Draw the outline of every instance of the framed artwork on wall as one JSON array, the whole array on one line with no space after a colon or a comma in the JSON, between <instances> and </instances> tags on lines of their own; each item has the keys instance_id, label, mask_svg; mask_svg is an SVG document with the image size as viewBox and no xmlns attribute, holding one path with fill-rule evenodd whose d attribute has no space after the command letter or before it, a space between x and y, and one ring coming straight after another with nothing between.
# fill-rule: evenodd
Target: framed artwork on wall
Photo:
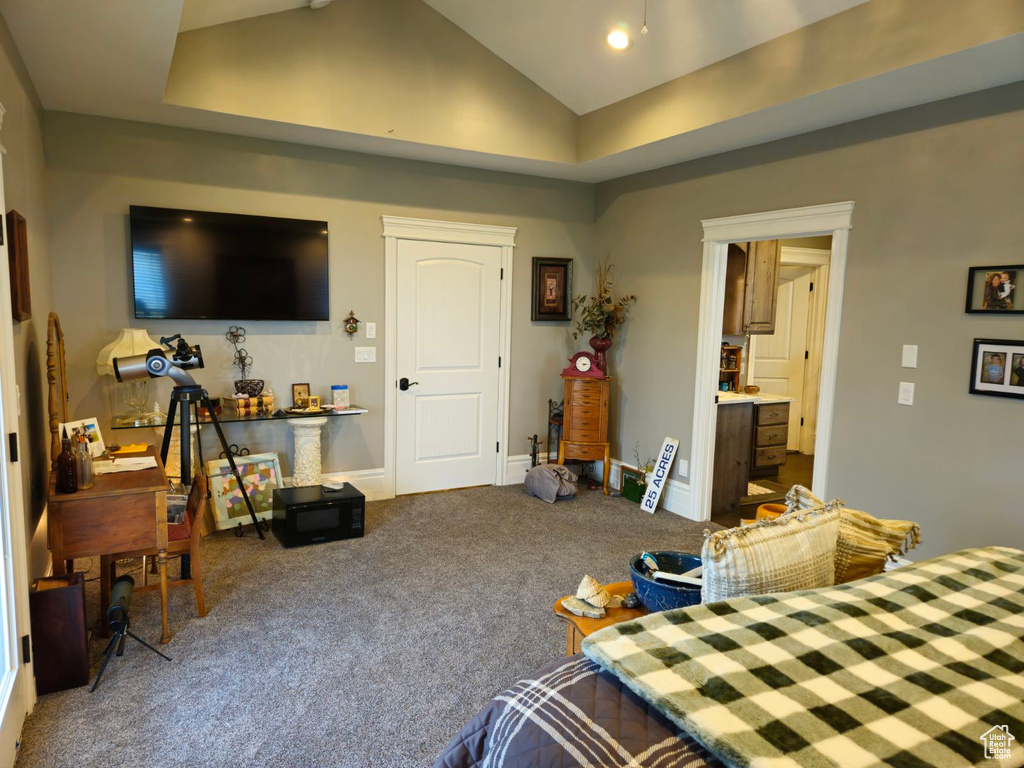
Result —
<instances>
[{"instance_id":1,"label":"framed artwork on wall","mask_svg":"<svg viewBox=\"0 0 1024 768\"><path fill-rule=\"evenodd\" d=\"M21 322L31 318L31 307L30 284L28 270L27 235L27 221L13 208L6 216L8 239L8 252L10 276L10 285L13 317L15 321ZM4 244L1 230L0 232L0 245Z\"/></svg>"},{"instance_id":2,"label":"framed artwork on wall","mask_svg":"<svg viewBox=\"0 0 1024 768\"><path fill-rule=\"evenodd\" d=\"M554 258L534 257L533 265L531 321L567 321L571 319L572 281L572 270L573 260L569 258Z\"/></svg>"},{"instance_id":3,"label":"framed artwork on wall","mask_svg":"<svg viewBox=\"0 0 1024 768\"><path fill-rule=\"evenodd\" d=\"M1024 399L1024 339L1019 341L987 339L975 339L973 350L970 393L977 394Z\"/></svg>"},{"instance_id":4,"label":"framed artwork on wall","mask_svg":"<svg viewBox=\"0 0 1024 768\"><path fill-rule=\"evenodd\" d=\"M210 500L213 510L216 529L223 530L251 523L249 511L227 459L207 461L207 474L209 478ZM282 487L280 463L278 453L265 453L236 458L236 465L243 480L244 486L259 520L269 520L272 515L274 489Z\"/></svg>"},{"instance_id":5,"label":"framed artwork on wall","mask_svg":"<svg viewBox=\"0 0 1024 768\"><path fill-rule=\"evenodd\" d=\"M993 266L973 267L969 269L966 305L966 312L978 314L1024 314L1024 293L1017 293L1018 280L1024 279L1024 264L1010 266Z\"/></svg>"}]
</instances>

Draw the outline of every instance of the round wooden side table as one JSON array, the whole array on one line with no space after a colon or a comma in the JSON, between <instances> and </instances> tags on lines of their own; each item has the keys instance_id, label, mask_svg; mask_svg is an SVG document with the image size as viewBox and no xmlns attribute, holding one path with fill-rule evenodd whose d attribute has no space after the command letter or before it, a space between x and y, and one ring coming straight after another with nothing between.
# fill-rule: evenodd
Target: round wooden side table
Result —
<instances>
[{"instance_id":1,"label":"round wooden side table","mask_svg":"<svg viewBox=\"0 0 1024 768\"><path fill-rule=\"evenodd\" d=\"M605 608L606 614L604 618L596 619L577 616L566 609L562 605L562 597L554 604L554 612L558 617L566 622L566 655L570 656L580 652L580 645L583 639L594 632L617 623L628 621L643 617L649 613L642 605L636 608L610 607ZM633 586L630 581L605 585L612 596L624 596L633 591Z\"/></svg>"}]
</instances>

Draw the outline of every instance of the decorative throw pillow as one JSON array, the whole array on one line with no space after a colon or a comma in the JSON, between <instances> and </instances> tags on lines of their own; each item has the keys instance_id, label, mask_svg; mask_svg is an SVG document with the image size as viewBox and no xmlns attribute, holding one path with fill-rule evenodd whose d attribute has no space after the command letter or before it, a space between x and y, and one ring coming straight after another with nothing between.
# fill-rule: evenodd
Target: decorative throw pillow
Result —
<instances>
[{"instance_id":1,"label":"decorative throw pillow","mask_svg":"<svg viewBox=\"0 0 1024 768\"><path fill-rule=\"evenodd\" d=\"M829 504L820 508L790 513L773 520L762 520L754 525L706 534L702 552L702 602L707 603L737 597L830 586L834 584L840 509Z\"/></svg>"},{"instance_id":2,"label":"decorative throw pillow","mask_svg":"<svg viewBox=\"0 0 1024 768\"><path fill-rule=\"evenodd\" d=\"M836 553L835 584L844 583L884 572L887 561L912 549L921 542L919 525L911 521L891 519L879 519L865 512L846 508L842 500L837 499L831 503L840 508L841 514ZM786 497L789 513L826 506L823 502L803 486L796 485L790 490Z\"/></svg>"},{"instance_id":3,"label":"decorative throw pillow","mask_svg":"<svg viewBox=\"0 0 1024 768\"><path fill-rule=\"evenodd\" d=\"M835 583L839 584L882 573L887 561L912 549L921 542L919 525L912 521L876 518L866 512L842 508L836 555Z\"/></svg>"}]
</instances>

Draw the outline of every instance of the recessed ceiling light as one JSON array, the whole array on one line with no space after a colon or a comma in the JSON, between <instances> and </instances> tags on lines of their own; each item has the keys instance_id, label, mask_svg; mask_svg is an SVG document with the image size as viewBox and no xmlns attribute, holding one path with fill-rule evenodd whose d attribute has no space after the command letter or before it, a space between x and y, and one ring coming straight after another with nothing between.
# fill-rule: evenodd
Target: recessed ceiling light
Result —
<instances>
[{"instance_id":1,"label":"recessed ceiling light","mask_svg":"<svg viewBox=\"0 0 1024 768\"><path fill-rule=\"evenodd\" d=\"M184 216L183 221L189 223L193 221L193 218L189 217L185 217Z\"/></svg>"},{"instance_id":2,"label":"recessed ceiling light","mask_svg":"<svg viewBox=\"0 0 1024 768\"><path fill-rule=\"evenodd\" d=\"M324 7L328 5L333 0L310 0L309 4L310 8L315 9L319 9Z\"/></svg>"},{"instance_id":3,"label":"recessed ceiling light","mask_svg":"<svg viewBox=\"0 0 1024 768\"><path fill-rule=\"evenodd\" d=\"M608 44L613 48L619 50L625 49L629 47L630 41L628 36L623 30L614 30L608 34L607 39Z\"/></svg>"}]
</instances>

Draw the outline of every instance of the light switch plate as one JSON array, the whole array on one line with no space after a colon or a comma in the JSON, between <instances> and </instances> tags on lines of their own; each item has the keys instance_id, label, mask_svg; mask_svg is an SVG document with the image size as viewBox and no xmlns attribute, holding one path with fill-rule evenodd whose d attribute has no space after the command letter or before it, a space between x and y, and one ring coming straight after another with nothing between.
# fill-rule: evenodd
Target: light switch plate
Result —
<instances>
[{"instance_id":1,"label":"light switch plate","mask_svg":"<svg viewBox=\"0 0 1024 768\"><path fill-rule=\"evenodd\" d=\"M908 382L900 382L898 400L898 404L912 406L914 401L915 384Z\"/></svg>"},{"instance_id":2,"label":"light switch plate","mask_svg":"<svg viewBox=\"0 0 1024 768\"><path fill-rule=\"evenodd\" d=\"M365 324L365 335L367 339L372 339L376 338L376 322L369 322Z\"/></svg>"},{"instance_id":3,"label":"light switch plate","mask_svg":"<svg viewBox=\"0 0 1024 768\"><path fill-rule=\"evenodd\" d=\"M688 460L678 459L676 461L676 473L680 476L688 477Z\"/></svg>"},{"instance_id":4,"label":"light switch plate","mask_svg":"<svg viewBox=\"0 0 1024 768\"><path fill-rule=\"evenodd\" d=\"M355 347L355 363L376 363L376 347Z\"/></svg>"},{"instance_id":5,"label":"light switch plate","mask_svg":"<svg viewBox=\"0 0 1024 768\"><path fill-rule=\"evenodd\" d=\"M902 368L917 368L918 346L916 345L903 345L902 350Z\"/></svg>"}]
</instances>

